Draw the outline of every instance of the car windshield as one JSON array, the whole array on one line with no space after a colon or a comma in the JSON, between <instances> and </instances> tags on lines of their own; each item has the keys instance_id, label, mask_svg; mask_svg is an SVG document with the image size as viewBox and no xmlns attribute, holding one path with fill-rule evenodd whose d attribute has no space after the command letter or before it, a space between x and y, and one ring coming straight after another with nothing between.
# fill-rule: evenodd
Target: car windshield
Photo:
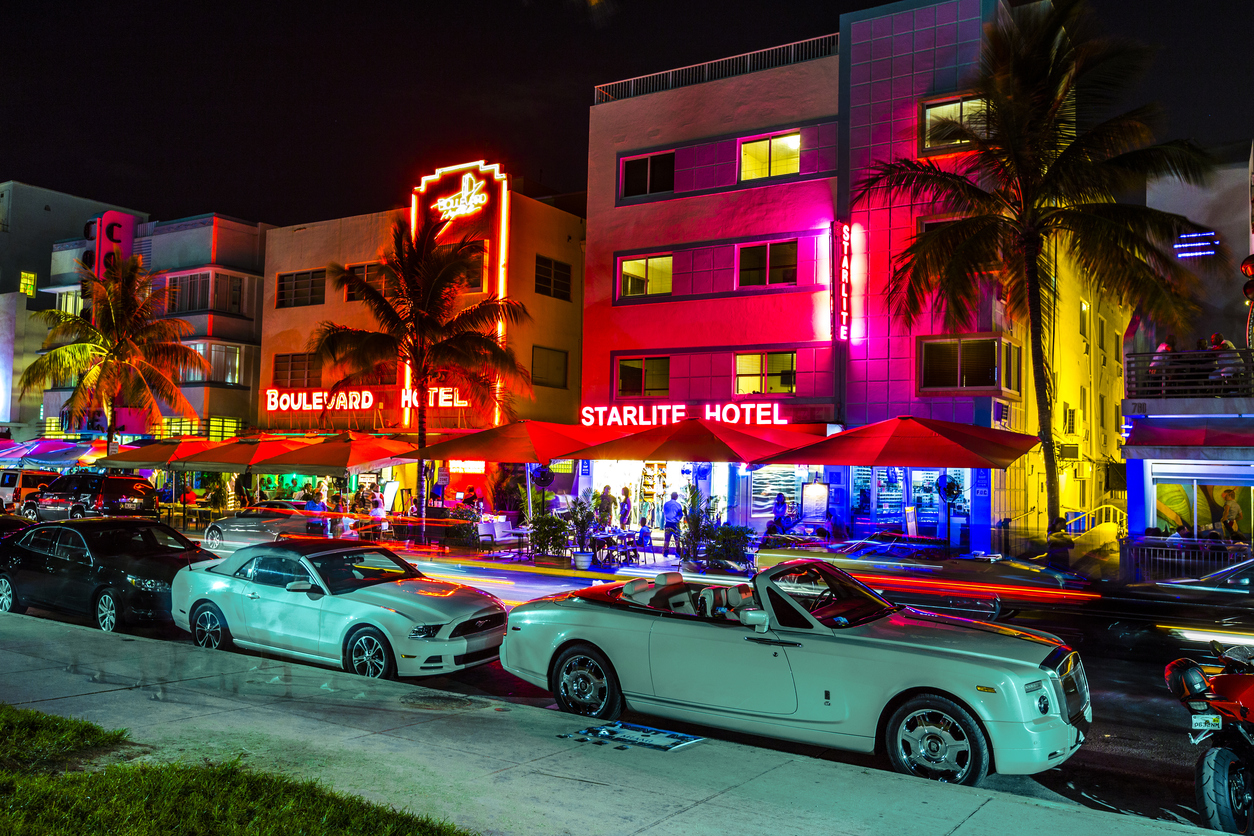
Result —
<instances>
[{"instance_id":1,"label":"car windshield","mask_svg":"<svg viewBox=\"0 0 1254 836\"><path fill-rule=\"evenodd\" d=\"M313 556L306 558L326 584L331 595L348 592L371 585L409 578L423 578L422 573L390 552L382 549L370 549Z\"/></svg>"},{"instance_id":2,"label":"car windshield","mask_svg":"<svg viewBox=\"0 0 1254 836\"><path fill-rule=\"evenodd\" d=\"M795 567L773 577L775 584L820 623L829 627L847 627L866 622L900 609L846 574L825 564L811 563Z\"/></svg>"},{"instance_id":3,"label":"car windshield","mask_svg":"<svg viewBox=\"0 0 1254 836\"><path fill-rule=\"evenodd\" d=\"M146 526L134 525L111 527L85 527L80 530L87 540L90 552L96 557L153 555L195 550L195 544L170 527L158 523Z\"/></svg>"},{"instance_id":4,"label":"car windshield","mask_svg":"<svg viewBox=\"0 0 1254 836\"><path fill-rule=\"evenodd\" d=\"M1230 566L1200 578L1200 580L1210 583L1239 582L1239 578L1247 578L1254 577L1254 560L1249 560L1234 566Z\"/></svg>"}]
</instances>

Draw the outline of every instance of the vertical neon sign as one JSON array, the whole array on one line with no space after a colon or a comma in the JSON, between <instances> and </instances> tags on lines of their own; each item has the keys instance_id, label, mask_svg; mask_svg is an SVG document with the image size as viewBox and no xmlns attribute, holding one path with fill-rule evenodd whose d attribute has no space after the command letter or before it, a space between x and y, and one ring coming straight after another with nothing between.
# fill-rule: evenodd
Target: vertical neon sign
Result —
<instances>
[{"instance_id":1,"label":"vertical neon sign","mask_svg":"<svg viewBox=\"0 0 1254 836\"><path fill-rule=\"evenodd\" d=\"M841 224L839 244L839 295L836 304L838 339L842 341L849 341L851 333L851 237L852 229L850 224Z\"/></svg>"}]
</instances>

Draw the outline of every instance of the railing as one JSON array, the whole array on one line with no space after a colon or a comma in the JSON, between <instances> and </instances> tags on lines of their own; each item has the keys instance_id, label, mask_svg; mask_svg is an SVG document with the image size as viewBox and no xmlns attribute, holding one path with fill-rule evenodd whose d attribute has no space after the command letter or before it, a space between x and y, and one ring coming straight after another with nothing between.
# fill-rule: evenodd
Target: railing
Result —
<instances>
[{"instance_id":1,"label":"railing","mask_svg":"<svg viewBox=\"0 0 1254 836\"><path fill-rule=\"evenodd\" d=\"M1083 514L1067 520L1067 530L1071 533L1083 533L1101 524L1112 523L1118 527L1120 536L1127 535L1127 512L1113 505L1104 504Z\"/></svg>"},{"instance_id":2,"label":"railing","mask_svg":"<svg viewBox=\"0 0 1254 836\"><path fill-rule=\"evenodd\" d=\"M1125 390L1127 398L1145 399L1214 397L1254 397L1254 352L1248 349L1209 350L1128 354L1125 359Z\"/></svg>"},{"instance_id":3,"label":"railing","mask_svg":"<svg viewBox=\"0 0 1254 836\"><path fill-rule=\"evenodd\" d=\"M596 86L594 90L594 105L731 77L837 55L838 34L831 34L806 40L731 57Z\"/></svg>"},{"instance_id":4,"label":"railing","mask_svg":"<svg viewBox=\"0 0 1254 836\"><path fill-rule=\"evenodd\" d=\"M1203 540L1169 540L1165 538L1137 537L1121 539L1120 544L1120 581L1125 582L1156 581L1177 578L1198 578L1251 558L1250 549L1245 545Z\"/></svg>"}]
</instances>

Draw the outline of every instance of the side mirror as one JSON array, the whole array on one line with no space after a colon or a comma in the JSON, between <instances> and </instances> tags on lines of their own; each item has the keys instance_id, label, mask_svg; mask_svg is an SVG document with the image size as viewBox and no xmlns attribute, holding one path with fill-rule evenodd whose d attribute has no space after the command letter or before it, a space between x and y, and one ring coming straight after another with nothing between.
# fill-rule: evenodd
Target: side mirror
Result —
<instances>
[{"instance_id":1,"label":"side mirror","mask_svg":"<svg viewBox=\"0 0 1254 836\"><path fill-rule=\"evenodd\" d=\"M754 608L741 610L737 615L742 624L753 627L756 633L765 633L769 628L769 618L765 610Z\"/></svg>"},{"instance_id":2,"label":"side mirror","mask_svg":"<svg viewBox=\"0 0 1254 836\"><path fill-rule=\"evenodd\" d=\"M286 585L285 589L290 592L308 592L315 588L309 581L292 581Z\"/></svg>"}]
</instances>

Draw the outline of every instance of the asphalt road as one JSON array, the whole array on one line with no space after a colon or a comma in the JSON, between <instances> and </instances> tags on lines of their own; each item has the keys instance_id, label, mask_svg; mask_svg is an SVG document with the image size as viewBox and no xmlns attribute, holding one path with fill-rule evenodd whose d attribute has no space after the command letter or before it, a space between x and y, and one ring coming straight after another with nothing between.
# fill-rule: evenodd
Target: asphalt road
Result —
<instances>
[{"instance_id":1,"label":"asphalt road","mask_svg":"<svg viewBox=\"0 0 1254 836\"><path fill-rule=\"evenodd\" d=\"M1099 810L1197 824L1193 788L1193 766L1202 751L1189 743L1188 715L1167 693L1162 678L1163 665L1180 655L1198 655L1198 648L1175 648L1164 640L1138 643L1136 658L1130 657L1116 630L1105 640L1103 630L1077 630L1068 616L1035 613L1012 621L1056 632L1076 646L1083 655L1092 695L1094 717L1087 744L1064 765L1035 776L990 776L989 786L1003 791L1056 800L1067 799ZM588 580L511 572L490 567L465 567L447 564L419 564L430 575L480 586L511 604L587 585ZM504 672L496 662L452 675L413 681L451 692L552 708L552 696ZM886 759L667 722L673 730L886 770ZM171 626L136 631L172 641L189 642L191 637ZM86 619L32 610L31 615L86 624ZM647 725L659 723L651 717L629 713L624 719Z\"/></svg>"}]
</instances>

